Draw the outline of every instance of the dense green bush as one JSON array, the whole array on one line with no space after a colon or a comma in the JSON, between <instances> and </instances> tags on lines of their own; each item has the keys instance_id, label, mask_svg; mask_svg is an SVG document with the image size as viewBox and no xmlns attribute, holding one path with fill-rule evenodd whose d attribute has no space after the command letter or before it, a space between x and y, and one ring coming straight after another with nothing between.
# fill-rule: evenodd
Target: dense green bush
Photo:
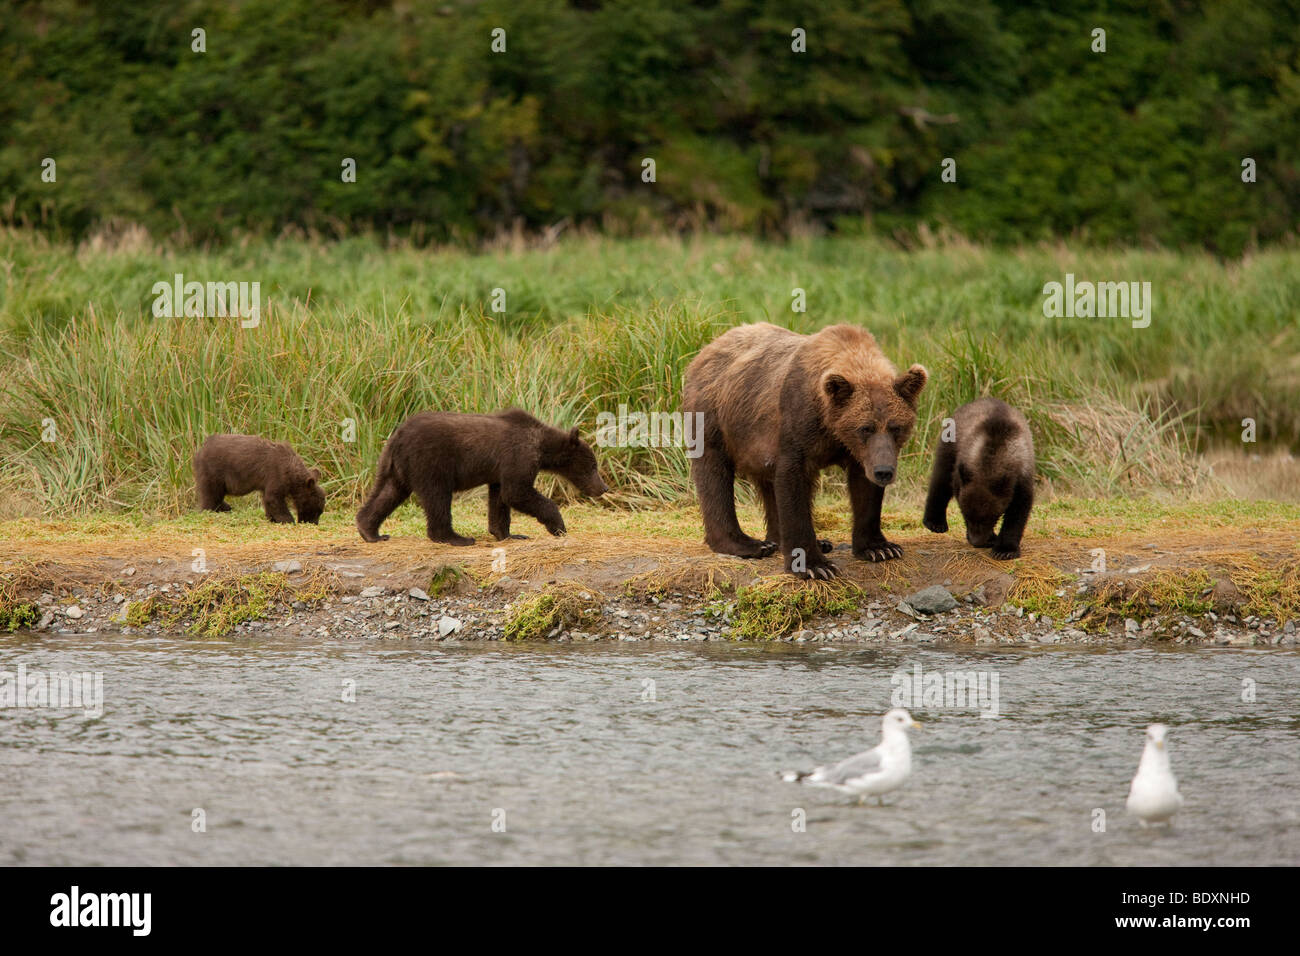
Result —
<instances>
[{"instance_id":1,"label":"dense green bush","mask_svg":"<svg viewBox=\"0 0 1300 956\"><path fill-rule=\"evenodd\" d=\"M1177 0L1079 5L1017 0L723 0L688 4L678 0L446 0L434 4L315 0L184 0L163 5L42 0L0 8L0 221L39 226L76 238L111 223L138 222L156 234L204 242L295 227L336 235L362 227L427 239L475 239L518 227L540 230L560 223L595 224L615 231L702 226L775 235L806 227L911 232L918 223L950 226L981 239L1012 240L1066 234L1109 243L1202 245L1225 255L1292 232L1300 209L1300 22L1287 0ZM1241 183L1242 158L1258 163L1258 183ZM957 182L939 180L943 157L957 160ZM1107 53L1091 52L1091 30L1107 30ZM806 30L807 53L792 52L791 30ZM357 182L340 180L345 157L357 160ZM193 29L206 30L206 53L191 52ZM506 52L491 52L491 31L506 30ZM57 182L40 179L46 156L57 161ZM641 181L644 158L656 159L656 183Z\"/></svg>"}]
</instances>

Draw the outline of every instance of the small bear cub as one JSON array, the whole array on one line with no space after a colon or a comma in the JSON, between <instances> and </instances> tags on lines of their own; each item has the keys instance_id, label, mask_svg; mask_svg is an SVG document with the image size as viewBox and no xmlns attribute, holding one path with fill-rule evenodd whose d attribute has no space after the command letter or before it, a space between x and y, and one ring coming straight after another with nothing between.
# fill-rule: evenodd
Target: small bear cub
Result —
<instances>
[{"instance_id":1,"label":"small bear cub","mask_svg":"<svg viewBox=\"0 0 1300 956\"><path fill-rule=\"evenodd\" d=\"M359 533L369 543L388 539L378 531L385 519L412 494L426 513L427 536L433 541L465 546L474 544L473 538L457 534L451 523L452 494L483 485L488 485L488 531L498 540L523 537L510 533L512 508L535 518L551 535L565 535L566 527L556 502L533 488L539 471L549 471L569 480L585 495L599 497L609 490L599 475L595 455L576 429L568 431L550 426L518 408L490 414L424 412L411 416L392 433L380 454L375 485L356 516Z\"/></svg>"},{"instance_id":2,"label":"small bear cub","mask_svg":"<svg viewBox=\"0 0 1300 956\"><path fill-rule=\"evenodd\" d=\"M224 500L225 496L240 496L260 490L267 519L277 523L293 523L294 518L286 503L286 499L293 501L299 522L317 524L324 509L325 497L319 485L320 473L317 469L309 469L288 443L277 443L260 437L240 434L217 434L209 437L194 455L194 467L198 503L201 510L227 512L232 509Z\"/></svg>"},{"instance_id":3,"label":"small bear cub","mask_svg":"<svg viewBox=\"0 0 1300 956\"><path fill-rule=\"evenodd\" d=\"M1035 462L1033 441L1027 420L1022 413L998 399L986 397L967 404L954 411L952 435L945 429L937 447L923 518L924 527L937 534L949 531L946 514L949 501L955 496L966 524L967 543L977 548L990 547L993 559L1005 560L1019 557L1021 541L1033 503ZM995 534L998 518L1002 519L1001 529Z\"/></svg>"}]
</instances>

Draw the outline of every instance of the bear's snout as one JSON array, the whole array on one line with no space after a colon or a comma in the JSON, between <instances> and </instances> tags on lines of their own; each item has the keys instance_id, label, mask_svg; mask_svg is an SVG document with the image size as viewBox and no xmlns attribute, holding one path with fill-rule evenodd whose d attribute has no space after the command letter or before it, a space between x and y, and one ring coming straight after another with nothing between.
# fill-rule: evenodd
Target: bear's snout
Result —
<instances>
[{"instance_id":1,"label":"bear's snout","mask_svg":"<svg viewBox=\"0 0 1300 956\"><path fill-rule=\"evenodd\" d=\"M885 466L879 466L874 469L872 477L875 483L883 487L891 483L894 479L895 473L894 468Z\"/></svg>"},{"instance_id":2,"label":"bear's snout","mask_svg":"<svg viewBox=\"0 0 1300 956\"><path fill-rule=\"evenodd\" d=\"M968 528L966 533L967 541L972 547L979 548L990 547L992 536L992 530L973 530Z\"/></svg>"}]
</instances>

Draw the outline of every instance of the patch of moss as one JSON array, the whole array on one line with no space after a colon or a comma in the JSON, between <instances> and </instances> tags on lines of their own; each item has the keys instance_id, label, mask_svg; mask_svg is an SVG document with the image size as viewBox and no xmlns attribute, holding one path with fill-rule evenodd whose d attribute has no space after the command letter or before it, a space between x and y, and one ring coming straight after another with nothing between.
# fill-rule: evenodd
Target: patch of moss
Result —
<instances>
[{"instance_id":1,"label":"patch of moss","mask_svg":"<svg viewBox=\"0 0 1300 956\"><path fill-rule=\"evenodd\" d=\"M473 581L464 566L459 564L443 565L434 570L427 588L427 593L432 597L438 597L457 592L464 581Z\"/></svg>"},{"instance_id":2,"label":"patch of moss","mask_svg":"<svg viewBox=\"0 0 1300 956\"><path fill-rule=\"evenodd\" d=\"M1075 578L1051 566L1027 564L1021 561L1014 570L1015 582L1007 593L1007 602L1022 607L1028 612L1045 615L1056 620L1062 620L1071 614L1076 602L1071 586Z\"/></svg>"},{"instance_id":3,"label":"patch of moss","mask_svg":"<svg viewBox=\"0 0 1300 956\"><path fill-rule=\"evenodd\" d=\"M6 602L0 601L0 631L11 632L21 629L30 629L37 623L39 610L36 604L28 602Z\"/></svg>"},{"instance_id":4,"label":"patch of moss","mask_svg":"<svg viewBox=\"0 0 1300 956\"><path fill-rule=\"evenodd\" d=\"M508 615L504 628L504 636L510 641L524 641L543 640L557 627L564 629L591 624L599 618L603 602L599 594L590 588L572 584L558 584L549 587L535 597L516 604Z\"/></svg>"},{"instance_id":5,"label":"patch of moss","mask_svg":"<svg viewBox=\"0 0 1300 956\"><path fill-rule=\"evenodd\" d=\"M184 590L177 596L155 595L143 602L133 602L126 615L126 624L139 627L155 619L167 628L188 621L185 631L193 636L217 637L226 634L241 624L266 617L276 605L292 601L301 601L310 605L318 602L330 593L330 585L323 575L313 575L297 588L291 585L286 574L276 572L259 572L224 578L209 578Z\"/></svg>"},{"instance_id":6,"label":"patch of moss","mask_svg":"<svg viewBox=\"0 0 1300 956\"><path fill-rule=\"evenodd\" d=\"M791 578L772 578L738 589L734 614L733 638L743 640L770 640L781 637L820 616L839 614L855 610L867 600L862 587L842 578L829 581L801 581Z\"/></svg>"},{"instance_id":7,"label":"patch of moss","mask_svg":"<svg viewBox=\"0 0 1300 956\"><path fill-rule=\"evenodd\" d=\"M31 583L32 569L27 565L20 565L13 570L0 575L0 631L9 632L34 627L39 617L39 608L35 603L19 600L19 592Z\"/></svg>"},{"instance_id":8,"label":"patch of moss","mask_svg":"<svg viewBox=\"0 0 1300 956\"><path fill-rule=\"evenodd\" d=\"M1300 616L1300 562L1276 567L1264 567L1255 562L1232 570L1230 578L1240 595L1239 609L1242 614L1275 619L1280 625Z\"/></svg>"}]
</instances>

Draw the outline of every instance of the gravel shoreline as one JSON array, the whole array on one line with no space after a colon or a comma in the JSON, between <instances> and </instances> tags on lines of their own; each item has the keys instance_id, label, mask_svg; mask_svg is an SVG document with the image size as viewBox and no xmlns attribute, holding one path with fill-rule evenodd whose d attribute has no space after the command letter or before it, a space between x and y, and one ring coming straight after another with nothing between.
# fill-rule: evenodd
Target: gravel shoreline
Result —
<instances>
[{"instance_id":1,"label":"gravel shoreline","mask_svg":"<svg viewBox=\"0 0 1300 956\"><path fill-rule=\"evenodd\" d=\"M1295 647L1299 638L1294 620L1280 626L1275 620L1211 613L1202 616L1158 615L1142 620L1129 619L1102 632L1093 632L1027 612L1010 604L982 606L977 592L958 601L941 585L934 585L904 599L875 600L863 605L856 613L823 618L771 640L794 644L959 644L989 646L1094 645L1121 646L1170 645L1256 647ZM517 604L541 593L525 581L474 589L474 593L432 597L419 588L353 582L353 593L334 593L313 607L297 601L275 605L264 618L237 625L224 639L253 636L355 640L428 640L438 642L505 641L505 623ZM599 617L584 630L556 627L547 636L546 643L609 642L681 643L733 641L731 622L734 601L706 601L700 594L672 593L662 597L601 597ZM132 603L179 593L193 580L132 585L123 580L112 594L105 588L72 588L57 594L45 592L36 600L40 617L32 632L64 635L113 634L184 635L184 622L174 626L152 623L131 627L125 620ZM939 609L928 614L912 604Z\"/></svg>"}]
</instances>

